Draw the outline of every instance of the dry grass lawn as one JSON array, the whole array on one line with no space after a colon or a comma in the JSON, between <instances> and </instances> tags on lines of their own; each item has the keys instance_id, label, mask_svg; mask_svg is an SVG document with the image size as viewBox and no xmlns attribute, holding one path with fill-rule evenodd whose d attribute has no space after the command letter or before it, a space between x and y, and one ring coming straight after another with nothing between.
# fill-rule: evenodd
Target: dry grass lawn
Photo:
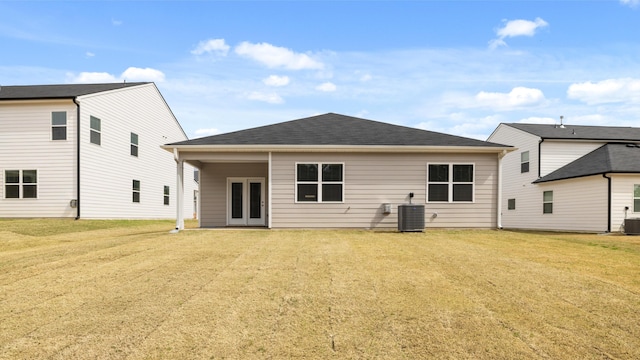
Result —
<instances>
[{"instance_id":1,"label":"dry grass lawn","mask_svg":"<svg viewBox=\"0 0 640 360\"><path fill-rule=\"evenodd\" d=\"M170 235L171 222L128 222L44 220L0 220L0 359L252 359L328 358L397 359L636 359L640 358L640 238L620 235L543 234L496 231L428 231L424 233L404 233L360 231L192 230Z\"/></svg>"}]
</instances>

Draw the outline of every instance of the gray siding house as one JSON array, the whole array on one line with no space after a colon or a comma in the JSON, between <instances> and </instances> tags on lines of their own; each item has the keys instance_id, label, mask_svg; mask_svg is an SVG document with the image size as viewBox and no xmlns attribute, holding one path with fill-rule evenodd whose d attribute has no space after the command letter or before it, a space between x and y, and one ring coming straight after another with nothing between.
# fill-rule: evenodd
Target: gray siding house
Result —
<instances>
[{"instance_id":1,"label":"gray siding house","mask_svg":"<svg viewBox=\"0 0 640 360\"><path fill-rule=\"evenodd\" d=\"M504 123L498 126L488 140L515 146L519 150L505 156L503 164L504 171L502 215L503 228L598 232L613 232L624 231L625 219L640 217L640 128L621 127Z\"/></svg>"},{"instance_id":2,"label":"gray siding house","mask_svg":"<svg viewBox=\"0 0 640 360\"><path fill-rule=\"evenodd\" d=\"M321 115L229 133L167 144L163 147L174 154L180 164L186 162L200 169L200 227L255 226L274 228L363 228L372 229L397 227L397 205L410 203L426 205L425 221L426 227L458 228L495 228L499 226L500 159L513 148L504 145L336 114ZM391 213L385 212L384 204L391 204Z\"/></svg>"},{"instance_id":3,"label":"gray siding house","mask_svg":"<svg viewBox=\"0 0 640 360\"><path fill-rule=\"evenodd\" d=\"M148 219L153 218L173 218L176 211L178 192L174 157L159 147L167 142L187 140L186 135L154 83L110 83L19 86L1 86L0 94L0 217L47 217ZM194 182L185 182L186 191L195 192ZM181 210L191 215L193 206L190 202Z\"/></svg>"}]
</instances>

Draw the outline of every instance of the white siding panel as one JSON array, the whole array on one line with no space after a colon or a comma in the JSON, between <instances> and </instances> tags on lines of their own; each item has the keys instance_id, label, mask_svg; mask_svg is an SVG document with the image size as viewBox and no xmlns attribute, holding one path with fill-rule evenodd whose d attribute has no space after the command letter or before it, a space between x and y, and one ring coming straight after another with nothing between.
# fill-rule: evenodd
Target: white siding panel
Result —
<instances>
[{"instance_id":1,"label":"white siding panel","mask_svg":"<svg viewBox=\"0 0 640 360\"><path fill-rule=\"evenodd\" d=\"M0 184L0 217L76 217L76 210L70 207L70 200L76 199L76 106L70 99L59 101L25 101L0 103ZM4 170L29 170L38 169L38 199L5 199ZM51 115L52 111L67 111L67 140L51 141Z\"/></svg>"},{"instance_id":2,"label":"white siding panel","mask_svg":"<svg viewBox=\"0 0 640 360\"><path fill-rule=\"evenodd\" d=\"M621 175L615 174L611 174L612 182L612 212L611 231L618 232L623 230L624 218L640 218L640 212L634 212L634 201L633 197L634 185L639 184L640 186L640 175L636 174ZM628 210L624 209L628 206Z\"/></svg>"},{"instance_id":3,"label":"white siding panel","mask_svg":"<svg viewBox=\"0 0 640 360\"><path fill-rule=\"evenodd\" d=\"M589 142L567 141L545 140L541 145L541 171L540 176L542 177L570 163L604 145L602 142Z\"/></svg>"},{"instance_id":4,"label":"white siding panel","mask_svg":"<svg viewBox=\"0 0 640 360\"><path fill-rule=\"evenodd\" d=\"M536 136L503 124L501 124L487 141L515 146L518 150L507 154L502 161L503 176L502 187L502 227L507 228L519 228L526 227L530 218L540 214L535 210L541 195L536 186L531 183L538 178L538 146L540 138ZM529 150L530 167L529 172L521 173L521 153ZM509 199L516 199L516 210L508 210L507 204Z\"/></svg>"},{"instance_id":5,"label":"white siding panel","mask_svg":"<svg viewBox=\"0 0 640 360\"><path fill-rule=\"evenodd\" d=\"M172 113L153 83L79 98L81 106L81 218L128 218L132 219L157 218L176 218L176 164L172 154L160 148L163 144L185 140L186 137ZM193 178L193 167L185 163L184 170L184 187L185 191L184 212L186 219L193 213L193 192L195 188ZM101 146L89 142L89 127L90 115L101 119ZM139 134L139 156L135 157L130 155L130 132ZM132 182L135 178L141 182L140 203L132 203ZM170 186L170 205L163 205L165 184Z\"/></svg>"}]
</instances>

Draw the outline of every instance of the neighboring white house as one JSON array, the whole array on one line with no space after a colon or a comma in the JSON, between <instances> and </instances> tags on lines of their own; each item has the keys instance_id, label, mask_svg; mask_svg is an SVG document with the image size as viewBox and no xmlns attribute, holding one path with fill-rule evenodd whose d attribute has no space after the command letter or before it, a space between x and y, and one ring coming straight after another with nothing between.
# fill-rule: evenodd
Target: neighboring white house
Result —
<instances>
[{"instance_id":1,"label":"neighboring white house","mask_svg":"<svg viewBox=\"0 0 640 360\"><path fill-rule=\"evenodd\" d=\"M108 84L88 84L13 86L1 86L0 91L0 205L0 217L63 217L104 219L109 218L133 219L172 218L176 211L178 190L174 156L159 147L167 142L182 141L188 138L154 83L112 83ZM195 195L196 184L193 180L193 167L186 167L184 192ZM193 212L193 201L185 201L183 210L190 216Z\"/></svg>"},{"instance_id":2,"label":"neighboring white house","mask_svg":"<svg viewBox=\"0 0 640 360\"><path fill-rule=\"evenodd\" d=\"M503 123L498 126L487 141L511 145L519 149L503 158L503 200L502 226L506 228L602 232L614 232L623 231L625 219L640 217L640 128L624 127L557 125Z\"/></svg>"},{"instance_id":3,"label":"neighboring white house","mask_svg":"<svg viewBox=\"0 0 640 360\"><path fill-rule=\"evenodd\" d=\"M164 149L177 154L181 162L191 163L200 169L200 227L259 226L275 228L398 228L397 206L410 203L425 205L425 227L456 228L497 228L499 223L499 200L500 160L512 147L483 141L330 113L236 132L167 144Z\"/></svg>"}]
</instances>

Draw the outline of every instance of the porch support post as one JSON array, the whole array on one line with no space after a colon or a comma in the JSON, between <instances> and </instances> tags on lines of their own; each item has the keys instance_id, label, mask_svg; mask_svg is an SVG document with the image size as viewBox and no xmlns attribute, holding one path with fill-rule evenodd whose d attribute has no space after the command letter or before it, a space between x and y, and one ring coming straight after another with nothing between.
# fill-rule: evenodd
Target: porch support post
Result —
<instances>
[{"instance_id":1,"label":"porch support post","mask_svg":"<svg viewBox=\"0 0 640 360\"><path fill-rule=\"evenodd\" d=\"M177 170L176 193L176 224L175 231L184 230L184 160L180 159L178 149L174 147L174 158L177 164Z\"/></svg>"},{"instance_id":2,"label":"porch support post","mask_svg":"<svg viewBox=\"0 0 640 360\"><path fill-rule=\"evenodd\" d=\"M504 150L498 154L498 166L497 173L498 171L497 182L497 191L498 189L497 198L497 228L502 230L502 206L503 196L502 191L503 175L503 171L502 167L503 159L507 152L508 151Z\"/></svg>"},{"instance_id":3,"label":"porch support post","mask_svg":"<svg viewBox=\"0 0 640 360\"><path fill-rule=\"evenodd\" d=\"M272 227L272 154L270 151L268 154L268 177L267 182L268 186L267 213L267 226L270 230Z\"/></svg>"}]
</instances>

